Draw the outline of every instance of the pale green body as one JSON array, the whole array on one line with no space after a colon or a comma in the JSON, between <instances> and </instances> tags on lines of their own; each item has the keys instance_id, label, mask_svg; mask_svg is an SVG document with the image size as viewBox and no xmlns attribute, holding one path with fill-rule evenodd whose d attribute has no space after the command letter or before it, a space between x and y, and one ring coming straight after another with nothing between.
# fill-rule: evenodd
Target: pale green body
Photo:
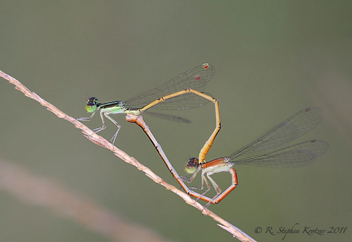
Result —
<instances>
[{"instance_id":1,"label":"pale green body","mask_svg":"<svg viewBox=\"0 0 352 242\"><path fill-rule=\"evenodd\" d=\"M116 132L111 139L112 143L114 143L116 139L118 133L121 127L116 120L115 120L108 115L113 114L117 114L124 113L126 114L131 113L137 115L141 114L143 112L139 109L130 109L126 107L123 101L115 101L104 103L98 103L98 99L94 98L96 97L91 97L88 101L86 106L86 110L91 113L93 113L88 117L84 117L77 119L80 121L89 121L92 119L96 112L100 110L100 115L102 122L102 126L92 130L96 133L101 131L105 129L107 127L106 126L103 115L111 121L117 126L117 130Z\"/></svg>"}]
</instances>

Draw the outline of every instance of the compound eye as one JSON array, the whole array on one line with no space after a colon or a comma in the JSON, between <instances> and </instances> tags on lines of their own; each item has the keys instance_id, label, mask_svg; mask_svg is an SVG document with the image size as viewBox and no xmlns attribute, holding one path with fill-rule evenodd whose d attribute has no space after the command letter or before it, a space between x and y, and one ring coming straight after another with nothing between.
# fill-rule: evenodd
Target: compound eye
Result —
<instances>
[{"instance_id":1,"label":"compound eye","mask_svg":"<svg viewBox=\"0 0 352 242\"><path fill-rule=\"evenodd\" d=\"M194 174L196 172L199 165L199 161L198 159L193 157L194 158L190 158L187 163L185 167L185 172L187 172L189 174Z\"/></svg>"}]
</instances>

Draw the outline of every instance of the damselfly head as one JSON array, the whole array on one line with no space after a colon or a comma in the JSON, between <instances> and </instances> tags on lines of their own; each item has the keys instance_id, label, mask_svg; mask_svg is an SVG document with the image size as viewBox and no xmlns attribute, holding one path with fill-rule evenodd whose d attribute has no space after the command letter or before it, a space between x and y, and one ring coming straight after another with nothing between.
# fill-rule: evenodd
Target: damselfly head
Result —
<instances>
[{"instance_id":1,"label":"damselfly head","mask_svg":"<svg viewBox=\"0 0 352 242\"><path fill-rule=\"evenodd\" d=\"M94 97L90 97L88 100L85 109L86 107L87 112L92 113L96 111L98 102L98 99Z\"/></svg>"},{"instance_id":2,"label":"damselfly head","mask_svg":"<svg viewBox=\"0 0 352 242\"><path fill-rule=\"evenodd\" d=\"M195 173L199 165L199 160L197 158L193 157L189 159L185 167L185 172L189 173L187 174L191 174Z\"/></svg>"}]
</instances>

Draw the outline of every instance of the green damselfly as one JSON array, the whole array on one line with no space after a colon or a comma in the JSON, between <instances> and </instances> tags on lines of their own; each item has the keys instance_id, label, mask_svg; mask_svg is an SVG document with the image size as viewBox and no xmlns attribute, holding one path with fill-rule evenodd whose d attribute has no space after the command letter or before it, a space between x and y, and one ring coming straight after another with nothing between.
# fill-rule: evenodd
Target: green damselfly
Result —
<instances>
[{"instance_id":1,"label":"green damselfly","mask_svg":"<svg viewBox=\"0 0 352 242\"><path fill-rule=\"evenodd\" d=\"M89 117L83 117L76 120L82 121L90 121L98 110L102 121L102 126L92 130L97 133L105 129L106 125L104 120L104 116L107 118L117 126L117 130L110 141L114 143L121 127L117 121L113 119L110 115L123 113L127 114L131 113L137 115L139 115L150 108L162 110L184 110L199 107L205 105L210 101L215 104L216 120L216 126L214 131L203 147L199 155L199 159L203 161L215 138L221 127L218 100L202 92L206 85L214 75L215 69L212 65L205 63L183 73L163 84L157 87L141 93L125 101L113 101L104 103L100 103L96 97L90 97L86 105L87 112L92 113Z\"/></svg>"}]
</instances>

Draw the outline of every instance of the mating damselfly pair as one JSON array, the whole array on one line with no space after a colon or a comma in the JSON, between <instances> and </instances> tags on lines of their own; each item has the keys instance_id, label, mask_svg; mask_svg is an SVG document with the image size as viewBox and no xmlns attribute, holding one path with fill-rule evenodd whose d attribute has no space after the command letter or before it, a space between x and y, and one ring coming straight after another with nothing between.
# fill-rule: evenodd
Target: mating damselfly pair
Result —
<instances>
[{"instance_id":1,"label":"mating damselfly pair","mask_svg":"<svg viewBox=\"0 0 352 242\"><path fill-rule=\"evenodd\" d=\"M113 144L121 127L110 115L123 113L139 115L150 109L169 110L182 110L200 107L210 102L214 102L215 108L216 126L213 132L200 151L198 158L190 158L186 165L185 171L193 176L190 177L181 177L173 169L164 152L158 151L171 173L189 195L208 202L208 204L217 204L233 190L238 186L237 172L232 166L240 164L250 164L271 167L287 167L308 164L327 151L329 143L319 140L311 140L281 148L281 146L299 137L313 129L321 120L323 116L322 110L318 108L305 108L284 121L259 138L228 156L208 161L204 160L213 142L221 127L218 100L209 95L202 92L215 73L215 69L212 65L205 63L186 72L157 87L141 93L125 101L113 101L99 104L97 97L90 97L86 105L86 111L92 114L88 117L79 118L80 121L90 121L95 113L99 111L102 122L102 126L92 130L97 133L104 130L106 126L104 116L110 120L118 127L111 140ZM232 181L231 185L223 192L210 175L220 172L230 172ZM187 187L183 182L192 182L200 170L202 179L201 187ZM211 198L205 195L210 189L209 179L217 194ZM182 118L161 114L157 116L168 119L182 121ZM153 141L151 131L144 129L149 138ZM207 188L200 194L193 190L203 190L204 182Z\"/></svg>"}]
</instances>

